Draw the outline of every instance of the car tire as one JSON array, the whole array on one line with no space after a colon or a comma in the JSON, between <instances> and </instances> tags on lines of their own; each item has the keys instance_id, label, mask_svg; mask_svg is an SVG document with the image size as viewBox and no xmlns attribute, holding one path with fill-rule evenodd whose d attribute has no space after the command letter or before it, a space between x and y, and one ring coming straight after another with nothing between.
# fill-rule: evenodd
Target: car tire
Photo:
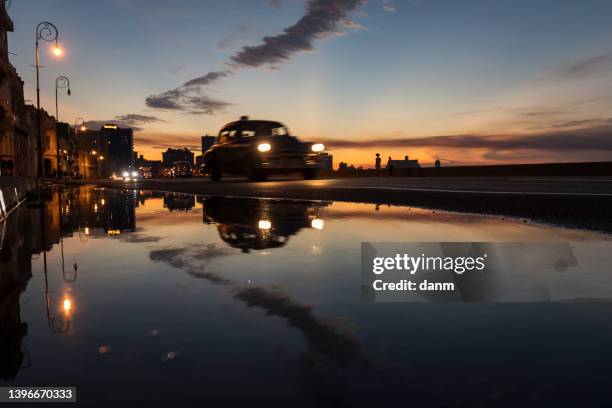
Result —
<instances>
[{"instance_id":1,"label":"car tire","mask_svg":"<svg viewBox=\"0 0 612 408\"><path fill-rule=\"evenodd\" d=\"M317 170L315 169L305 169L307 170L303 170L303 178L307 180L311 180L316 178L317 176Z\"/></svg>"},{"instance_id":2,"label":"car tire","mask_svg":"<svg viewBox=\"0 0 612 408\"><path fill-rule=\"evenodd\" d=\"M263 181L267 179L268 175L266 172L261 170L257 168L251 158L249 161L246 168L244 172L245 175L249 181Z\"/></svg>"}]
</instances>

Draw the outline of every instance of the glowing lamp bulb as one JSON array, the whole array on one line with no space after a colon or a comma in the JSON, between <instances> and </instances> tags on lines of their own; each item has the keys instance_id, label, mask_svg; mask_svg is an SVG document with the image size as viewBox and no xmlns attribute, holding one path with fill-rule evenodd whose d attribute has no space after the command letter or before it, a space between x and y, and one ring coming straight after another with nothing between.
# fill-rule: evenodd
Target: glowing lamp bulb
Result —
<instances>
[{"instance_id":1,"label":"glowing lamp bulb","mask_svg":"<svg viewBox=\"0 0 612 408\"><path fill-rule=\"evenodd\" d=\"M63 54L63 50L58 46L55 46L53 49L53 53L54 55L59 57L60 56Z\"/></svg>"},{"instance_id":2,"label":"glowing lamp bulb","mask_svg":"<svg viewBox=\"0 0 612 408\"><path fill-rule=\"evenodd\" d=\"M70 312L72 308L72 302L70 299L66 298L63 301L63 308L65 312Z\"/></svg>"},{"instance_id":3,"label":"glowing lamp bulb","mask_svg":"<svg viewBox=\"0 0 612 408\"><path fill-rule=\"evenodd\" d=\"M85 131L88 129L84 126L81 126L80 130L84 132Z\"/></svg>"}]
</instances>

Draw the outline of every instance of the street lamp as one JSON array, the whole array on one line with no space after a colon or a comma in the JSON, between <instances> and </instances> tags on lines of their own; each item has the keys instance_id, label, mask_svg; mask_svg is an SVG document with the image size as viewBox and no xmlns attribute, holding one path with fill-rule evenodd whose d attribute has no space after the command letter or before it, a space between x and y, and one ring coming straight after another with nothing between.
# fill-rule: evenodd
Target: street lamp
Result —
<instances>
[{"instance_id":1,"label":"street lamp","mask_svg":"<svg viewBox=\"0 0 612 408\"><path fill-rule=\"evenodd\" d=\"M75 138L78 137L78 133L79 129L84 132L84 131L88 130L87 129L85 125L85 120L81 117L79 117L75 119L75 127L74 125L75 131Z\"/></svg>"},{"instance_id":2,"label":"street lamp","mask_svg":"<svg viewBox=\"0 0 612 408\"><path fill-rule=\"evenodd\" d=\"M58 98L58 89L67 89L67 95L70 96L71 95L70 82L68 77L64 76L57 76L55 83L55 97L56 119L56 134L57 156L57 178L60 179L60 164L61 160L60 153L60 144L59 121Z\"/></svg>"},{"instance_id":3,"label":"street lamp","mask_svg":"<svg viewBox=\"0 0 612 408\"><path fill-rule=\"evenodd\" d=\"M67 89L67 95L69 96L71 95L70 82L69 78L65 76L59 76L56 78L55 85L55 96L56 120L59 124L58 98L58 90L61 89Z\"/></svg>"},{"instance_id":4,"label":"street lamp","mask_svg":"<svg viewBox=\"0 0 612 408\"><path fill-rule=\"evenodd\" d=\"M40 91L40 77L39 70L40 66L39 51L39 43L41 40L49 42L56 42L53 51L56 56L60 56L62 53L58 40L59 34L57 27L53 24L48 22L42 22L37 25L36 30L35 53L36 82L37 104L37 137L38 159L38 169L37 173L38 177L44 177L43 156L42 147L41 124Z\"/></svg>"}]
</instances>

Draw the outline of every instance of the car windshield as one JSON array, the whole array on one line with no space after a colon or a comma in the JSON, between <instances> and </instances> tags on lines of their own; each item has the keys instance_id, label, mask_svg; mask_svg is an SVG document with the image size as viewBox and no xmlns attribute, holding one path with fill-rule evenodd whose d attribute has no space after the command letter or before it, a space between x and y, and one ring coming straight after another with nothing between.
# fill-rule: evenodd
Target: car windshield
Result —
<instances>
[{"instance_id":1,"label":"car windshield","mask_svg":"<svg viewBox=\"0 0 612 408\"><path fill-rule=\"evenodd\" d=\"M287 128L278 124L258 123L256 124L249 124L244 126L241 130L241 137L264 136L284 136L289 134Z\"/></svg>"}]
</instances>

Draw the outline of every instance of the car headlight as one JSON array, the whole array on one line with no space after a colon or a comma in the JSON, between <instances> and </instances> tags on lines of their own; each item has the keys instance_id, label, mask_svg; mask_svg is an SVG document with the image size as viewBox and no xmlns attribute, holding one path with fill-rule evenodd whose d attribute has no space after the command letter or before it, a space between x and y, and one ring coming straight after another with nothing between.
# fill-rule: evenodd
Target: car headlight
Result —
<instances>
[{"instance_id":1,"label":"car headlight","mask_svg":"<svg viewBox=\"0 0 612 408\"><path fill-rule=\"evenodd\" d=\"M311 227L315 229L322 230L324 227L324 220L318 218L314 218L316 219L311 220Z\"/></svg>"},{"instance_id":2,"label":"car headlight","mask_svg":"<svg viewBox=\"0 0 612 408\"><path fill-rule=\"evenodd\" d=\"M135 178L138 177L139 173L138 175L138 172L134 171L131 173L131 176Z\"/></svg>"},{"instance_id":3,"label":"car headlight","mask_svg":"<svg viewBox=\"0 0 612 408\"><path fill-rule=\"evenodd\" d=\"M263 230L267 230L271 229L272 225L270 221L266 220L259 220L258 225L259 229Z\"/></svg>"},{"instance_id":4,"label":"car headlight","mask_svg":"<svg viewBox=\"0 0 612 408\"><path fill-rule=\"evenodd\" d=\"M123 177L129 177L129 173L126 171L125 170L122 174Z\"/></svg>"},{"instance_id":5,"label":"car headlight","mask_svg":"<svg viewBox=\"0 0 612 408\"><path fill-rule=\"evenodd\" d=\"M319 143L315 144L313 144L311 148L313 152L320 152L324 150L325 148L325 146L323 144Z\"/></svg>"},{"instance_id":6,"label":"car headlight","mask_svg":"<svg viewBox=\"0 0 612 408\"><path fill-rule=\"evenodd\" d=\"M262 143L258 145L257 149L261 152L267 152L271 150L271 145L268 143Z\"/></svg>"}]
</instances>

